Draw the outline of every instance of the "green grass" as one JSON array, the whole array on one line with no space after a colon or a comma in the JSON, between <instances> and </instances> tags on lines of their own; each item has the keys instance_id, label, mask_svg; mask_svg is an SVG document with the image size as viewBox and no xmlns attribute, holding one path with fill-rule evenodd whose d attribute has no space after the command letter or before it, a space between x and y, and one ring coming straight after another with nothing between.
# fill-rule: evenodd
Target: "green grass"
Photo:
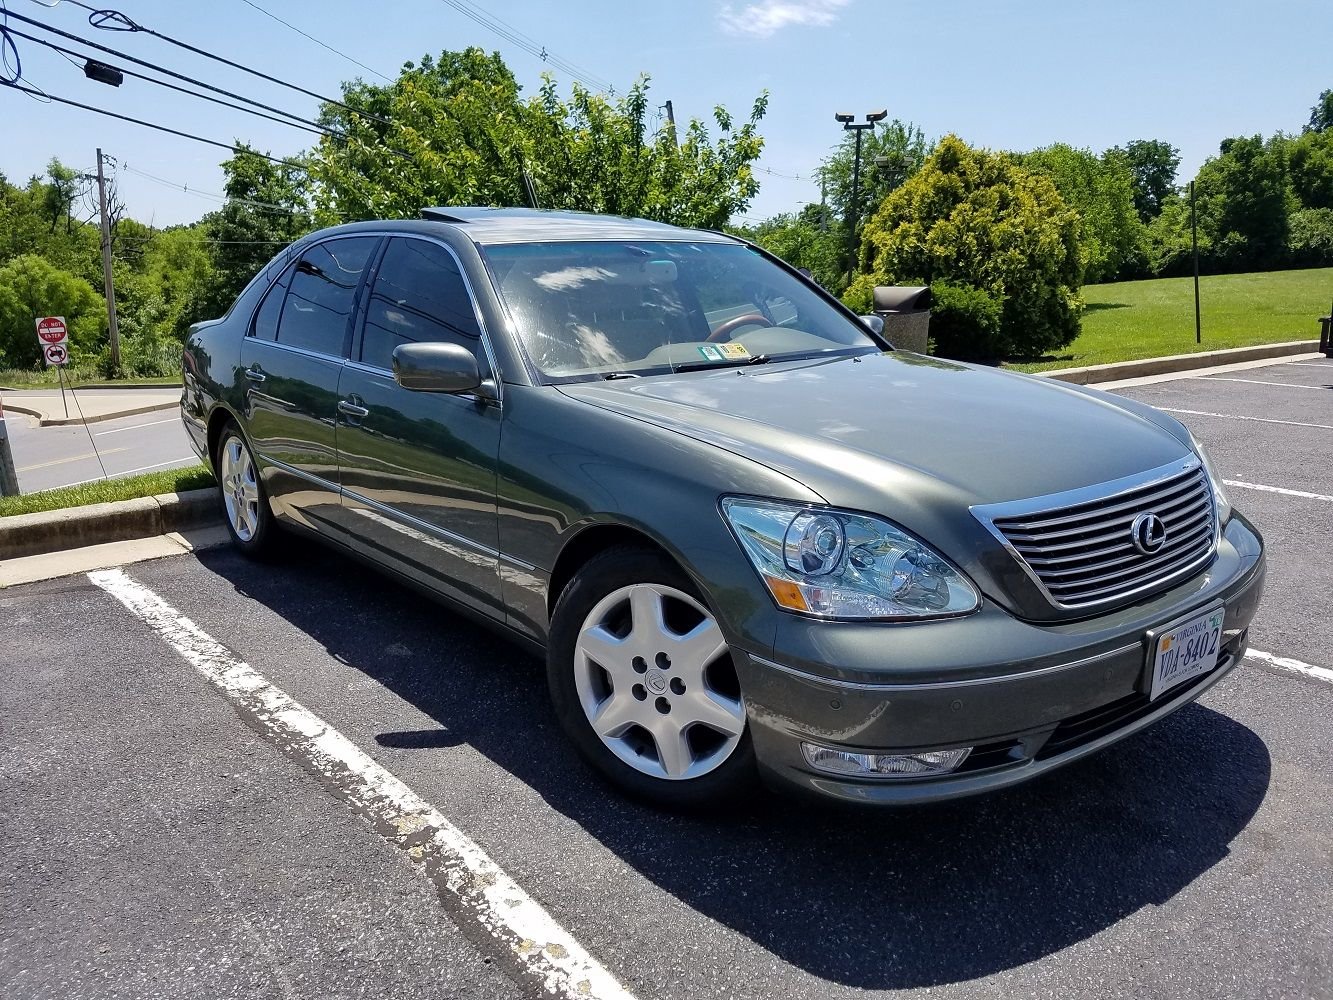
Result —
<instances>
[{"instance_id":1,"label":"green grass","mask_svg":"<svg viewBox=\"0 0 1333 1000\"><path fill-rule=\"evenodd\" d=\"M1193 278L1170 278L1086 286L1082 293L1087 306L1082 322L1082 332L1071 345L1040 363L1009 366L1024 371L1036 371L1297 340L1318 339L1318 317L1328 315L1333 296L1333 268L1299 270L1201 277L1202 344L1195 344Z\"/></svg>"},{"instance_id":2,"label":"green grass","mask_svg":"<svg viewBox=\"0 0 1333 1000\"><path fill-rule=\"evenodd\" d=\"M111 380L103 377L92 367L75 369L66 372L65 386L77 388L127 385L181 385L180 374L157 377L137 377L120 380ZM0 369L0 387L12 389L24 389L59 388L59 381L55 369Z\"/></svg>"},{"instance_id":3,"label":"green grass","mask_svg":"<svg viewBox=\"0 0 1333 1000\"><path fill-rule=\"evenodd\" d=\"M207 487L215 483L212 474L203 464L188 468L159 471L130 477L97 481L82 485L11 497L0 497L0 517L81 506L91 504L138 498Z\"/></svg>"}]
</instances>

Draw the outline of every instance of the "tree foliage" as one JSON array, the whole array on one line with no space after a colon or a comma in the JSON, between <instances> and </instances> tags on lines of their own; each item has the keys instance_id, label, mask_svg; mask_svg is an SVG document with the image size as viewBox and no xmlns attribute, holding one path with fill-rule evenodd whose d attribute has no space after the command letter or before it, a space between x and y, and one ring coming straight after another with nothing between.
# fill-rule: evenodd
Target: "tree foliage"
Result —
<instances>
[{"instance_id":1,"label":"tree foliage","mask_svg":"<svg viewBox=\"0 0 1333 1000\"><path fill-rule=\"evenodd\" d=\"M823 162L819 171L828 211L829 229L836 223L845 227L852 217L864 222L870 211L920 169L930 152L930 146L918 125L894 120L863 132L858 206L851 205L856 143L852 132L845 132L836 151Z\"/></svg>"},{"instance_id":2,"label":"tree foliage","mask_svg":"<svg viewBox=\"0 0 1333 1000\"><path fill-rule=\"evenodd\" d=\"M1023 166L1049 176L1065 202L1079 213L1081 226L1079 241L1084 283L1096 283L1110 280L1138 256L1143 238L1142 226L1135 208L1135 184L1127 154L1113 149L1100 157L1086 149L1076 149L1064 144L1056 144L1021 156Z\"/></svg>"},{"instance_id":3,"label":"tree foliage","mask_svg":"<svg viewBox=\"0 0 1333 1000\"><path fill-rule=\"evenodd\" d=\"M1293 194L1300 205L1306 208L1333 208L1333 129L1317 131L1308 131L1288 142L1287 147L1288 166Z\"/></svg>"},{"instance_id":4,"label":"tree foliage","mask_svg":"<svg viewBox=\"0 0 1333 1000\"><path fill-rule=\"evenodd\" d=\"M1317 132L1326 132L1333 128L1333 88L1322 91L1311 111L1306 131Z\"/></svg>"},{"instance_id":5,"label":"tree foliage","mask_svg":"<svg viewBox=\"0 0 1333 1000\"><path fill-rule=\"evenodd\" d=\"M678 141L667 123L649 125L648 78L642 78L622 97L612 99L574 85L570 98L561 98L549 78L537 96L522 101L515 78L499 56L474 48L407 65L396 82L380 86L359 81L344 86L344 102L358 113L326 105L322 121L338 134L322 138L310 157L317 219L322 225L347 218L412 218L428 205L525 205L529 200L523 172L530 177L540 206L632 215L690 226L718 228L747 206L759 188L751 168L764 144L756 129L768 106L765 94L756 99L749 118L739 125L723 107L713 109L712 129L697 119L688 123Z\"/></svg>"},{"instance_id":6,"label":"tree foliage","mask_svg":"<svg viewBox=\"0 0 1333 1000\"><path fill-rule=\"evenodd\" d=\"M1160 140L1133 140L1122 149L1115 147L1107 153L1121 152L1132 175L1134 204L1141 221L1148 223L1160 214L1167 200L1174 192L1180 157L1178 148Z\"/></svg>"},{"instance_id":7,"label":"tree foliage","mask_svg":"<svg viewBox=\"0 0 1333 1000\"><path fill-rule=\"evenodd\" d=\"M97 351L106 320L104 300L87 281L55 267L43 258L32 253L16 257L0 267L0 364L10 367L30 367L40 362L42 354L36 334L35 320L43 316L60 315L66 319L73 357L85 357Z\"/></svg>"},{"instance_id":8,"label":"tree foliage","mask_svg":"<svg viewBox=\"0 0 1333 1000\"><path fill-rule=\"evenodd\" d=\"M998 326L962 322L949 349L954 356L993 358L1036 355L1067 345L1077 334L1081 302L1077 294L1082 270L1078 243L1079 219L1047 176L1027 170L1008 155L973 148L953 135L943 138L918 173L885 200L865 228L861 262L863 272L844 296L849 305L864 312L870 306L873 287L878 284L944 284L976 290L990 299L1001 316ZM984 307L972 312L987 315Z\"/></svg>"},{"instance_id":9,"label":"tree foliage","mask_svg":"<svg viewBox=\"0 0 1333 1000\"><path fill-rule=\"evenodd\" d=\"M794 267L807 268L818 283L838 295L845 285L842 259L845 246L841 229L837 227L828 228L823 224L821 206L814 204L805 207L801 212L782 214L770 218L754 227L737 230L738 234L756 243Z\"/></svg>"}]
</instances>

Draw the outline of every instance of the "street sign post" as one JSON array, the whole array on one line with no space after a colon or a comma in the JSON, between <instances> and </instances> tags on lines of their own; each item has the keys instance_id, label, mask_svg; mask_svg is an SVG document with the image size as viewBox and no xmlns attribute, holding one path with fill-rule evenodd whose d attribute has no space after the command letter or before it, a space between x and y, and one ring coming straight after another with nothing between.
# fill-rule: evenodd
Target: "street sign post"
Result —
<instances>
[{"instance_id":1,"label":"street sign post","mask_svg":"<svg viewBox=\"0 0 1333 1000\"><path fill-rule=\"evenodd\" d=\"M63 367L68 361L68 331L64 317L56 316L36 318L36 330L39 344L42 348L47 365L57 367L62 400L66 418L69 416L63 377Z\"/></svg>"},{"instance_id":2,"label":"street sign post","mask_svg":"<svg viewBox=\"0 0 1333 1000\"><path fill-rule=\"evenodd\" d=\"M3 407L3 399L0 395L0 496L17 496L19 492L19 487L8 436Z\"/></svg>"}]
</instances>

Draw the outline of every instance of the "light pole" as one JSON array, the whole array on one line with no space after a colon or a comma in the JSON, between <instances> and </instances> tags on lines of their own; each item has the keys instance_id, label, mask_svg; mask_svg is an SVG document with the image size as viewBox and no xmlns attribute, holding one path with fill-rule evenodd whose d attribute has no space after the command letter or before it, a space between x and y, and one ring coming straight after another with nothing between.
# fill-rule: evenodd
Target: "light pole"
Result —
<instances>
[{"instance_id":1,"label":"light pole","mask_svg":"<svg viewBox=\"0 0 1333 1000\"><path fill-rule=\"evenodd\" d=\"M854 273L860 215L859 196L859 182L862 136L863 131L874 128L877 123L885 119L888 113L886 109L878 112L866 114L864 122L856 123L854 115L845 113L835 113L835 120L842 124L845 131L853 131L855 135L855 146L852 193L848 214L849 231L847 239L847 272L849 280Z\"/></svg>"}]
</instances>

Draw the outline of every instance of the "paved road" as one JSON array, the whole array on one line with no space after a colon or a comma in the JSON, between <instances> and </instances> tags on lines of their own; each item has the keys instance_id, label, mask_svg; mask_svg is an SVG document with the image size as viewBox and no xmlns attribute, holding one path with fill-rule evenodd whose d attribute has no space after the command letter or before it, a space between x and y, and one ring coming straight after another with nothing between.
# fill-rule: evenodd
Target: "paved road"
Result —
<instances>
[{"instance_id":1,"label":"paved road","mask_svg":"<svg viewBox=\"0 0 1333 1000\"><path fill-rule=\"evenodd\" d=\"M99 451L107 473L114 477L174 467L190 466L198 461L189 445L177 411L165 410L80 426L38 427L36 419L11 411L6 414L6 423L21 491L27 493L85 482L103 477L103 472L95 453Z\"/></svg>"},{"instance_id":2,"label":"paved road","mask_svg":"<svg viewBox=\"0 0 1333 1000\"><path fill-rule=\"evenodd\" d=\"M1333 684L1250 660L1193 706L1111 751L1024 788L972 802L908 812L839 814L767 798L719 816L683 818L623 801L590 776L561 739L547 709L541 665L483 631L321 547L295 542L280 566L253 565L225 550L131 566L124 571L321 718L451 820L638 998L850 998L926 988L941 997L1333 997ZM475 917L450 906L385 830L359 817L328 770L221 695L164 638L183 626L170 614L151 624L81 576L0 592L0 854L0 993L10 996L287 996L500 997L541 995ZM1331 667L1333 544L1323 526L1333 505L1333 430L1333 392L1332 363L1319 368L1284 364L1241 375L1280 386L1196 378L1126 391L1180 413L1217 457L1237 506L1253 516L1271 543L1270 593L1252 633L1256 649Z\"/></svg>"}]
</instances>

